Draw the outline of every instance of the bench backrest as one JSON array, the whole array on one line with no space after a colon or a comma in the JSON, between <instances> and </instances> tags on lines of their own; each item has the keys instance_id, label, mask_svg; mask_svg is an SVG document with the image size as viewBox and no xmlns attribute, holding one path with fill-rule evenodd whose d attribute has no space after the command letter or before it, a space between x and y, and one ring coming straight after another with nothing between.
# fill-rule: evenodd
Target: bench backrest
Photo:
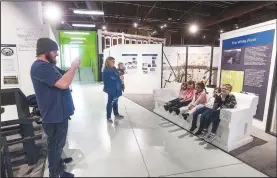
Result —
<instances>
[{"instance_id":1,"label":"bench backrest","mask_svg":"<svg viewBox=\"0 0 277 178\"><path fill-rule=\"evenodd\" d=\"M255 112L252 114L255 114L257 107L258 101L259 97L253 94L246 94L234 92L231 93L234 95L235 95L237 102L236 108L246 107L250 107L253 112ZM211 97L213 97L213 90L215 89L211 88L206 88L207 92L208 92L207 96L207 100Z\"/></svg>"},{"instance_id":2,"label":"bench backrest","mask_svg":"<svg viewBox=\"0 0 277 178\"><path fill-rule=\"evenodd\" d=\"M170 89L173 94L177 96L178 96L180 91L181 85L181 83L175 82L170 82L172 83L168 83L166 88Z\"/></svg>"},{"instance_id":3,"label":"bench backrest","mask_svg":"<svg viewBox=\"0 0 277 178\"><path fill-rule=\"evenodd\" d=\"M250 107L253 115L256 113L259 97L253 94L246 94L234 92L231 93L234 94L236 98L237 102L237 106L235 106L239 108L242 107Z\"/></svg>"}]
</instances>

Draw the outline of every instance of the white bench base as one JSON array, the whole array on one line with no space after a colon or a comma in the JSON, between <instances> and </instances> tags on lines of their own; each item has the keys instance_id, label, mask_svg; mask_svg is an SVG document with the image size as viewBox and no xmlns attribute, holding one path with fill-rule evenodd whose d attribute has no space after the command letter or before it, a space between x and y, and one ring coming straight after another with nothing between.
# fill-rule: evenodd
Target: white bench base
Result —
<instances>
[{"instance_id":1,"label":"white bench base","mask_svg":"<svg viewBox=\"0 0 277 178\"><path fill-rule=\"evenodd\" d=\"M216 137L216 138L212 143L212 144L221 149L227 152L229 152L240 147L252 142L253 141L253 137L249 134L245 134L240 138L235 139L237 140L232 140L229 144L225 142L228 142L229 132L228 134L228 129L225 128L221 125L220 124L217 132ZM185 129L185 130L189 131L191 127L192 118L190 117L185 121L182 117L182 116L169 113L169 112L164 110L164 109L160 107L157 109L156 107L153 111L157 114L170 121L174 123L180 127ZM197 125L199 128L199 119L198 117ZM211 125L209 128L209 133L211 129ZM198 129L197 127L196 130Z\"/></svg>"}]
</instances>

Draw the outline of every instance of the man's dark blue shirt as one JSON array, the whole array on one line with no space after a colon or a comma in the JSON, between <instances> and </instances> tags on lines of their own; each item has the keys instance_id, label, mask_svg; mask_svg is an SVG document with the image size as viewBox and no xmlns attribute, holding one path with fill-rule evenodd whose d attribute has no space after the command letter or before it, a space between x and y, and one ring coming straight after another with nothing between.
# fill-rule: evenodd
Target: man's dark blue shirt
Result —
<instances>
[{"instance_id":1,"label":"man's dark blue shirt","mask_svg":"<svg viewBox=\"0 0 277 178\"><path fill-rule=\"evenodd\" d=\"M53 64L45 62L40 60L36 60L33 64L31 68L31 77L36 96L40 112L44 123L60 123L67 119L74 114L74 107L72 98L71 93L69 89L60 89L54 86L57 81L61 78L63 74L62 71Z\"/></svg>"}]
</instances>

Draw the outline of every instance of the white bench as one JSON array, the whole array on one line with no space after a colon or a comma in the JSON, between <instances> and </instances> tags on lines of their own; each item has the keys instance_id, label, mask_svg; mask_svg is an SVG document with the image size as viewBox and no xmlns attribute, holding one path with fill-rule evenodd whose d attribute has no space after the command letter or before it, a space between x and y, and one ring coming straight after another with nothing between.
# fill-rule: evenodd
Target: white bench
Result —
<instances>
[{"instance_id":1,"label":"white bench","mask_svg":"<svg viewBox=\"0 0 277 178\"><path fill-rule=\"evenodd\" d=\"M233 109L222 109L220 112L220 122L219 126L217 130L216 139L211 143L228 152L252 142L253 138L250 134L252 127L252 119L256 112L258 103L258 96L251 94L245 94L233 92L236 98L238 105ZM172 83L166 88L155 90L153 94L155 102L155 107L154 112L182 127L188 130L191 128L192 116L191 116L185 121L181 115L176 115L164 110L165 103L169 101L178 97L179 92L181 84L179 83ZM213 89L211 88L207 88L208 93L208 97L212 97ZM199 118L198 116L197 126L199 127ZM212 130L210 126L209 131Z\"/></svg>"}]
</instances>

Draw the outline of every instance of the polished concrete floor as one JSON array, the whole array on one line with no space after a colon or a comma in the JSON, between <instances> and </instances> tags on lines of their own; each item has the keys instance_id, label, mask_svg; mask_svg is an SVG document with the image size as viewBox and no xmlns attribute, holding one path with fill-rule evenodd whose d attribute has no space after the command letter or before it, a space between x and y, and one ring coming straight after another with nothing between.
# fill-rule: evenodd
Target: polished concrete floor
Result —
<instances>
[{"instance_id":1,"label":"polished concrete floor","mask_svg":"<svg viewBox=\"0 0 277 178\"><path fill-rule=\"evenodd\" d=\"M237 176L258 177L265 177L265 175L238 160L226 153L204 142L199 140L185 131L158 116L146 109L123 97L120 98L119 106L121 114L126 118L122 120L115 120L114 124L107 123L105 116L105 108L107 96L102 91L102 85L98 84L73 85L73 94L76 110L75 114L69 124L69 132L66 146L64 150L66 156L72 156L74 160L67 168L70 172L74 173L76 177L103 176L115 177L122 176L138 177L161 176L185 177L198 176L210 176L214 177L218 176L229 177ZM44 176L48 177L48 170L46 164Z\"/></svg>"},{"instance_id":2,"label":"polished concrete floor","mask_svg":"<svg viewBox=\"0 0 277 178\"><path fill-rule=\"evenodd\" d=\"M277 177L276 162L276 137L270 135L264 131L253 126L252 129L251 136L253 137L253 141L250 143L236 149L228 153L237 158L247 164L251 166L265 174L271 177ZM128 94L124 93L125 97L145 108L151 111L153 111L155 104L154 100L153 95L149 94Z\"/></svg>"}]
</instances>

